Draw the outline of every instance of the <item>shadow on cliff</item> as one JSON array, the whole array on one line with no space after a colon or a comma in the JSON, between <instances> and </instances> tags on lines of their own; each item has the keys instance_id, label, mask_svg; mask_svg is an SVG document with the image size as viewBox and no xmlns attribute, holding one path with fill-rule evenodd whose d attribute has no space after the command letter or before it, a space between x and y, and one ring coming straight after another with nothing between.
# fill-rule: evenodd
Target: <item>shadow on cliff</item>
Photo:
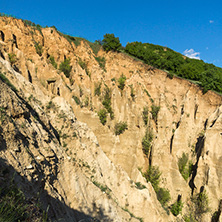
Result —
<instances>
[{"instance_id":1,"label":"shadow on cliff","mask_svg":"<svg viewBox=\"0 0 222 222\"><path fill-rule=\"evenodd\" d=\"M77 210L73 209L68 206L61 200L55 197L50 196L44 188L46 182L42 181L32 182L28 181L26 177L20 175L12 166L8 164L7 160L0 157L0 191L3 189L3 191L11 187L11 185L15 186L24 193L25 197L25 203L28 204L35 203L36 206L40 204L41 208L35 208L33 209L36 211L40 209L40 214L43 214L43 212L47 212L48 216L48 221L71 222L87 222L114 221L108 217L104 212L103 208L97 206L94 202L91 208L84 207L85 211L89 213L86 214ZM55 196L59 196L56 190L52 191ZM95 212L97 212L96 217L91 216L96 214ZM2 194L0 193L0 200Z\"/></svg>"}]
</instances>

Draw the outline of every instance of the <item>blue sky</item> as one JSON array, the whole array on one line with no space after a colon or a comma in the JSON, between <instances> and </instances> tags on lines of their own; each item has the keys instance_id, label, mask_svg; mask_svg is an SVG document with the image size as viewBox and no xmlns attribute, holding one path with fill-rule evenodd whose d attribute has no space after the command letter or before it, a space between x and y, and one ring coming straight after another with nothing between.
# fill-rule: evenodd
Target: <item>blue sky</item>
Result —
<instances>
[{"instance_id":1,"label":"blue sky","mask_svg":"<svg viewBox=\"0 0 222 222\"><path fill-rule=\"evenodd\" d=\"M222 59L221 55L222 47L222 1L204 1L194 0L180 1L170 0L162 1L158 0L154 1L124 1L118 0L109 1L105 0L101 1L88 1L84 0L80 1L63 0L63 1L40 0L36 1L20 0L0 0L0 12L14 15L17 17L29 20L40 25L56 26L58 30L76 36L80 36L92 41L99 39L103 40L103 35L107 33L114 33L120 40L124 46L129 42L138 41L151 43L166 46L178 52L204 60L206 62L222 67Z\"/></svg>"}]
</instances>

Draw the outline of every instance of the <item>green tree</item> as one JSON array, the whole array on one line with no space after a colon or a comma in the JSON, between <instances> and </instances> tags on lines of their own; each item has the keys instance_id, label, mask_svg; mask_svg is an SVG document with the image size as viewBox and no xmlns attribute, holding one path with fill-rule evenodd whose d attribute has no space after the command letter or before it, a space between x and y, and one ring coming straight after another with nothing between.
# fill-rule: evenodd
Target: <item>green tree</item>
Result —
<instances>
[{"instance_id":1,"label":"green tree","mask_svg":"<svg viewBox=\"0 0 222 222\"><path fill-rule=\"evenodd\" d=\"M103 48L106 52L107 50L107 52L112 50L113 51L120 51L120 50L122 46L119 40L119 38L114 36L114 34L105 34L104 37L103 41L102 39Z\"/></svg>"}]
</instances>

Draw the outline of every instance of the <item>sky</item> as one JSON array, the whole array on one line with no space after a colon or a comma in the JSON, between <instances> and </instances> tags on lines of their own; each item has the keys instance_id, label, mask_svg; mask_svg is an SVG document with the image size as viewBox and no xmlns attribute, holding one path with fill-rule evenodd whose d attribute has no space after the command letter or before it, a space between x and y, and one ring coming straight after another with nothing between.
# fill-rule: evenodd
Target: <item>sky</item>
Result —
<instances>
[{"instance_id":1,"label":"sky","mask_svg":"<svg viewBox=\"0 0 222 222\"><path fill-rule=\"evenodd\" d=\"M139 0L135 1L107 0L92 1L82 0L76 1L66 0L60 1L44 0L25 0L0 0L0 12L13 15L19 18L26 19L43 26L54 26L61 32L75 36L84 37L90 41L101 40L106 33L112 33L119 38L122 45L124 46L129 42L139 41L145 43L150 43L168 47L189 57L203 60L208 63L212 63L222 68L222 59L221 55L222 47L222 1L189 0L183 1L168 0L144 1Z\"/></svg>"}]
</instances>

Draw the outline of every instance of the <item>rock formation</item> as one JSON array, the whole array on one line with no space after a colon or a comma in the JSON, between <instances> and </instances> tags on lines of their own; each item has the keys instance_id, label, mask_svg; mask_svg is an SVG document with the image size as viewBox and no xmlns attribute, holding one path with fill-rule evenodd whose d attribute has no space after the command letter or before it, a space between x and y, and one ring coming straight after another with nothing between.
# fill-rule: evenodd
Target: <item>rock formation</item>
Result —
<instances>
[{"instance_id":1,"label":"rock formation","mask_svg":"<svg viewBox=\"0 0 222 222\"><path fill-rule=\"evenodd\" d=\"M147 182L143 175L150 165L159 167L161 174L160 186L169 190L171 197L169 207L181 195L183 206L182 215L188 214L191 200L203 187L208 196L211 210L202 217L201 221L210 221L214 212L220 212L221 188L222 174L220 170L222 154L221 147L222 141L221 96L210 91L203 95L201 89L189 81L175 77L171 80L164 71L155 69L123 53L105 52L101 49L96 53L86 40L66 38L54 28L44 28L38 29L14 18L0 17L0 73L9 79L12 85L0 79L0 160L14 173L14 180L28 198L38 195L44 210L48 209L48 218L53 221L183 221L184 217L180 215L176 217L162 207L150 182ZM179 170L178 162L185 153L193 166L186 182ZM147 155L143 152L142 141L147 129L153 132L153 139ZM127 123L127 129L120 135L115 135L115 124L122 121ZM101 124L98 112L102 109L107 109L106 124ZM60 65L65 61L69 61L70 72L64 73ZM118 81L121 76L126 76L124 88L120 89ZM147 124L144 123L143 114L144 107L148 107ZM109 111L104 102L105 96L109 97ZM146 189L139 189L138 184L144 185ZM216 221L222 221L219 214ZM154 110L159 107L159 111Z\"/></svg>"}]
</instances>

